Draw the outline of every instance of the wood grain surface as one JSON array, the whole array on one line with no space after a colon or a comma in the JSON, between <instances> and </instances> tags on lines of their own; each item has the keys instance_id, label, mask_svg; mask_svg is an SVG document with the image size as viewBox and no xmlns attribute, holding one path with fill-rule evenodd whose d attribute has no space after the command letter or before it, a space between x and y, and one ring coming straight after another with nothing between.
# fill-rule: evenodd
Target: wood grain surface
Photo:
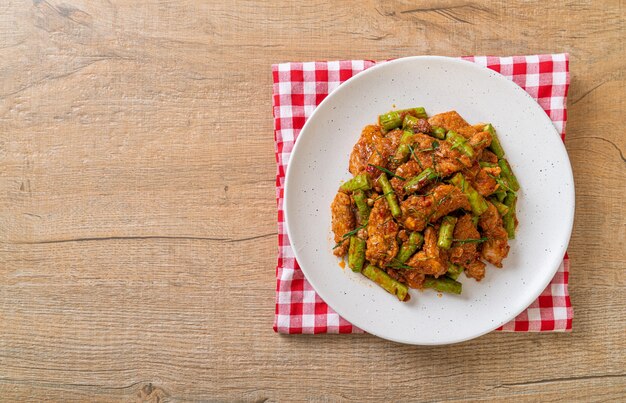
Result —
<instances>
[{"instance_id":1,"label":"wood grain surface","mask_svg":"<svg viewBox=\"0 0 626 403\"><path fill-rule=\"evenodd\" d=\"M444 401L489 400L614 401L626 399L625 194L625 13L623 1L417 1L263 1L5 0L0 3L0 401L333 401L337 400ZM572 263L570 291L576 314L572 334L492 334L458 345L425 348L399 345L368 335L281 336L273 333L276 249L275 167L271 103L271 62L357 58L380 59L413 55L528 54L569 51L571 64L567 143L577 187L575 226L569 250Z\"/></svg>"}]
</instances>

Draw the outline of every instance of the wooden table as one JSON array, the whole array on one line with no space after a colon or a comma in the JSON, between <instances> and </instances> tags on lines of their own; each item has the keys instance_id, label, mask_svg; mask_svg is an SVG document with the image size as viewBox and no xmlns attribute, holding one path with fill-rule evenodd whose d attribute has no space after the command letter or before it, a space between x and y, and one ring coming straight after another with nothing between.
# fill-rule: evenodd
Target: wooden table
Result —
<instances>
[{"instance_id":1,"label":"wooden table","mask_svg":"<svg viewBox=\"0 0 626 403\"><path fill-rule=\"evenodd\" d=\"M511 3L347 1L332 7L331 2L161 1L143 5L131 0L2 1L0 20L0 400L115 401L266 400L508 400L612 401L626 399L625 194L625 10L620 1ZM276 248L275 166L271 104L271 62L357 58L382 59L409 55L528 54L566 51L572 56L567 147L573 166L577 189L575 227L570 246L572 267L570 291L576 312L572 334L492 334L458 345L428 348L398 345L369 335L281 336L273 333Z\"/></svg>"}]
</instances>

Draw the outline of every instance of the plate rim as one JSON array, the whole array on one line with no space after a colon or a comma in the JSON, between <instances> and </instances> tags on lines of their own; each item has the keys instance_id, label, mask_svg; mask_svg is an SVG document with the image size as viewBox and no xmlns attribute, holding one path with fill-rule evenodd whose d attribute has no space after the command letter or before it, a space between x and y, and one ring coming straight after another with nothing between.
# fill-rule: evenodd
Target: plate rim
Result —
<instances>
[{"instance_id":1,"label":"plate rim","mask_svg":"<svg viewBox=\"0 0 626 403\"><path fill-rule=\"evenodd\" d=\"M330 93L315 108L303 126L295 142L290 155L285 177L283 201L284 219L286 230L294 256L308 282L324 302L329 306L340 316L355 326L366 332L381 338L403 344L428 346L433 345L446 345L459 343L477 338L493 331L504 324L512 320L525 310L534 302L550 283L558 270L567 250L572 233L575 211L575 186L571 162L563 141L559 141L559 147L555 148L564 162L567 175L563 179L569 182L571 205L567 220L562 224L567 226L562 246L559 250L551 253L552 257L551 269L546 271L539 291L528 293L522 308L512 312L504 322L490 326L485 330L471 335L442 342L435 341L431 342L415 341L398 337L392 337L367 329L367 325L358 324L358 320L349 319L342 307L338 308L329 302L325 291L320 292L314 281L311 281L298 255L298 248L294 246L289 217L288 191L293 169L292 159L297 155L303 135L323 105L331 100L338 93L351 86L356 80L360 80L373 72L394 64L411 63L415 61L442 61L459 64L480 71L488 70L492 74L492 78L499 80L509 86L512 91L522 90L523 94L531 103L533 108L540 112L541 118L560 140L561 138L551 119L535 99L518 85L498 72L464 59L445 56L424 55L404 57L382 62L375 65L356 74L341 84Z\"/></svg>"}]
</instances>

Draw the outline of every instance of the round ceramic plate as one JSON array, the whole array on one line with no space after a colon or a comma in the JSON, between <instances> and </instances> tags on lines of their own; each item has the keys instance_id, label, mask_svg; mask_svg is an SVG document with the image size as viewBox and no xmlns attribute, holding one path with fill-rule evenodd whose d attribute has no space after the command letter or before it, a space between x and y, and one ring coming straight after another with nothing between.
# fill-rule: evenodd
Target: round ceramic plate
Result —
<instances>
[{"instance_id":1,"label":"round ceramic plate","mask_svg":"<svg viewBox=\"0 0 626 403\"><path fill-rule=\"evenodd\" d=\"M426 56L399 59L375 66L355 76L337 88L315 110L304 126L293 150L286 175L285 210L288 234L297 260L306 277L322 299L344 318L365 331L398 342L426 345L454 343L474 338L493 330L512 319L534 301L549 283L563 258L571 233L574 211L574 186L571 168L565 148L552 123L540 106L521 88L497 73L469 62L451 58ZM375 123L378 115L392 109L394 105L399 109L423 105L429 115L456 109L469 123L490 122L496 129L509 161L521 185L517 207L519 224L515 240L510 241L510 252L501 269L488 265L485 277L480 283L461 275L462 295L439 295L432 290L411 290L411 301L402 303L362 275L340 267L332 251L334 244L331 229L330 205L341 182L351 177L348 171L349 155L364 126Z\"/></svg>"}]
</instances>

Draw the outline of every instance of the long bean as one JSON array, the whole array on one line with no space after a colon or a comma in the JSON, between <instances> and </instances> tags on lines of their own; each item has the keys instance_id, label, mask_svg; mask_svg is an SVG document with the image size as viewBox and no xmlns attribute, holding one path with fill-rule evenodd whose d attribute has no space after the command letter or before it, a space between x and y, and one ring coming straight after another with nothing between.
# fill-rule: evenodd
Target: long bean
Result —
<instances>
[{"instance_id":1,"label":"long bean","mask_svg":"<svg viewBox=\"0 0 626 403\"><path fill-rule=\"evenodd\" d=\"M404 186L404 189L407 194L413 193L419 191L423 187L439 176L436 171L429 167L427 168L415 177L408 179Z\"/></svg>"},{"instance_id":2,"label":"long bean","mask_svg":"<svg viewBox=\"0 0 626 403\"><path fill-rule=\"evenodd\" d=\"M415 107L417 108L412 108L395 111L390 111L386 113L379 116L379 123L386 131L392 130L401 126L403 122L403 116L408 115L413 116L417 118L426 118L427 116L424 107Z\"/></svg>"},{"instance_id":3,"label":"long bean","mask_svg":"<svg viewBox=\"0 0 626 403\"><path fill-rule=\"evenodd\" d=\"M444 140L446 136L446 131L444 128L436 126L432 126L434 127L431 127L431 132L430 134L434 137L441 140Z\"/></svg>"},{"instance_id":4,"label":"long bean","mask_svg":"<svg viewBox=\"0 0 626 403\"><path fill-rule=\"evenodd\" d=\"M391 111L386 113L379 116L379 123L384 129L388 131L400 127L402 123L402 119L400 113L397 111Z\"/></svg>"},{"instance_id":5,"label":"long bean","mask_svg":"<svg viewBox=\"0 0 626 403\"><path fill-rule=\"evenodd\" d=\"M422 285L426 288L431 288L437 291L455 294L461 294L462 290L462 284L454 279L447 277L443 277L435 278L431 277L427 277Z\"/></svg>"},{"instance_id":6,"label":"long bean","mask_svg":"<svg viewBox=\"0 0 626 403\"><path fill-rule=\"evenodd\" d=\"M485 200L469 183L461 173L458 173L450 179L450 183L454 184L456 186L464 192L467 196L473 213L478 216L483 214L488 208L487 202Z\"/></svg>"},{"instance_id":7,"label":"long bean","mask_svg":"<svg viewBox=\"0 0 626 403\"><path fill-rule=\"evenodd\" d=\"M501 175L506 181L509 187L514 191L519 191L520 187L519 183L510 166L506 159L502 158L503 159L499 159L498 164L501 169Z\"/></svg>"},{"instance_id":8,"label":"long bean","mask_svg":"<svg viewBox=\"0 0 626 403\"><path fill-rule=\"evenodd\" d=\"M409 144L413 136L413 132L405 130L400 140L400 144L396 150L394 157L395 163L400 164L406 162L410 154ZM413 116L407 115L408 118Z\"/></svg>"},{"instance_id":9,"label":"long bean","mask_svg":"<svg viewBox=\"0 0 626 403\"><path fill-rule=\"evenodd\" d=\"M460 275L463 271L464 270L461 266L451 263L449 263L448 270L446 274L446 276L454 280L457 280Z\"/></svg>"},{"instance_id":10,"label":"long bean","mask_svg":"<svg viewBox=\"0 0 626 403\"><path fill-rule=\"evenodd\" d=\"M403 243L395 259L401 263L405 263L423 244L424 238L419 232L412 232L409 237L407 241Z\"/></svg>"},{"instance_id":11,"label":"long bean","mask_svg":"<svg viewBox=\"0 0 626 403\"><path fill-rule=\"evenodd\" d=\"M484 128L483 131L484 131L488 132L491 136L492 140L490 145L489 148L498 158L502 158L503 157L505 153L499 141L498 137L494 128L491 124L487 124Z\"/></svg>"},{"instance_id":12,"label":"long bean","mask_svg":"<svg viewBox=\"0 0 626 403\"><path fill-rule=\"evenodd\" d=\"M414 107L416 108L404 109L406 110L401 110L400 113L406 113L413 116L417 118L426 119L427 115L424 107Z\"/></svg>"},{"instance_id":13,"label":"long bean","mask_svg":"<svg viewBox=\"0 0 626 403\"><path fill-rule=\"evenodd\" d=\"M365 174L360 174L355 176L351 179L341 185L340 189L345 191L368 190L372 188L370 178Z\"/></svg>"},{"instance_id":14,"label":"long bean","mask_svg":"<svg viewBox=\"0 0 626 403\"><path fill-rule=\"evenodd\" d=\"M350 242L348 256L348 264L353 272L361 272L365 261L366 241L362 239L357 236L350 237Z\"/></svg>"},{"instance_id":15,"label":"long bean","mask_svg":"<svg viewBox=\"0 0 626 403\"><path fill-rule=\"evenodd\" d=\"M418 124L419 120L418 118L409 114L406 114L402 123L402 128L405 130L410 130L414 132Z\"/></svg>"},{"instance_id":16,"label":"long bean","mask_svg":"<svg viewBox=\"0 0 626 403\"><path fill-rule=\"evenodd\" d=\"M353 197L357 208L358 214L359 223L362 225L368 222L369 217L370 213L370 208L367 203L367 197L364 191L359 189L353 193Z\"/></svg>"},{"instance_id":17,"label":"long bean","mask_svg":"<svg viewBox=\"0 0 626 403\"><path fill-rule=\"evenodd\" d=\"M390 277L386 272L375 266L368 264L362 272L365 276L399 299L401 301L407 301L411 298L408 292L408 288L406 285L399 282Z\"/></svg>"},{"instance_id":18,"label":"long bean","mask_svg":"<svg viewBox=\"0 0 626 403\"><path fill-rule=\"evenodd\" d=\"M402 213L396 197L396 195L385 173L383 173L378 177L378 182L382 188L383 192L388 203L393 217L399 217Z\"/></svg>"},{"instance_id":19,"label":"long bean","mask_svg":"<svg viewBox=\"0 0 626 403\"><path fill-rule=\"evenodd\" d=\"M507 233L509 239L515 239L516 221L516 206L517 198L516 193L508 192L507 196L505 199L504 204L508 209L507 213L503 217L503 224Z\"/></svg>"},{"instance_id":20,"label":"long bean","mask_svg":"<svg viewBox=\"0 0 626 403\"><path fill-rule=\"evenodd\" d=\"M506 190L502 188L499 188L494 194L495 198L500 202L502 203L504 200L507 194Z\"/></svg>"},{"instance_id":21,"label":"long bean","mask_svg":"<svg viewBox=\"0 0 626 403\"><path fill-rule=\"evenodd\" d=\"M452 244L453 234L456 223L458 219L452 216L444 216L439 230L437 245L438 247L446 250L450 248Z\"/></svg>"},{"instance_id":22,"label":"long bean","mask_svg":"<svg viewBox=\"0 0 626 403\"><path fill-rule=\"evenodd\" d=\"M453 130L448 131L446 136L446 140L452 143L452 148L457 148L464 154L471 158L473 158L475 154L474 150L464 137L460 135Z\"/></svg>"},{"instance_id":23,"label":"long bean","mask_svg":"<svg viewBox=\"0 0 626 403\"><path fill-rule=\"evenodd\" d=\"M491 196L490 201L496 208L500 214L501 216L505 216L507 213L509 209L509 207L499 201L498 201L496 197L492 197Z\"/></svg>"}]
</instances>

